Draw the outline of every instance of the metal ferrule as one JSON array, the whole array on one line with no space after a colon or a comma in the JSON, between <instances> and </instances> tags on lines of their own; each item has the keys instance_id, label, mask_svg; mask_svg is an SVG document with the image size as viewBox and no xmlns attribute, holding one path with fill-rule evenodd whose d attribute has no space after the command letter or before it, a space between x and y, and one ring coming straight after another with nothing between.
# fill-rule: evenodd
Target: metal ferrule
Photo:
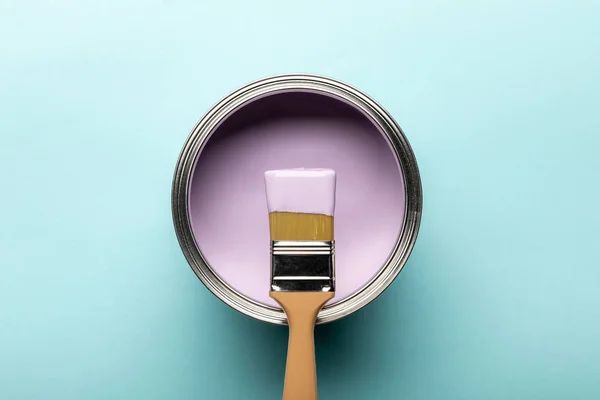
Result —
<instances>
[{"instance_id":1,"label":"metal ferrule","mask_svg":"<svg viewBox=\"0 0 600 400\"><path fill-rule=\"evenodd\" d=\"M309 291L334 292L334 260L335 246L334 241L272 241L271 246L271 291Z\"/></svg>"}]
</instances>

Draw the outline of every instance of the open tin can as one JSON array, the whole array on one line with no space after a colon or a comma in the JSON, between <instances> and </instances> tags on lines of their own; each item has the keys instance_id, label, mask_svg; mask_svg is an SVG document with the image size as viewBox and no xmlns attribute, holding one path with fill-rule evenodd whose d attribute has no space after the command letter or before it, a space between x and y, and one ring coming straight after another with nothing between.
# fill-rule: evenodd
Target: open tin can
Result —
<instances>
[{"instance_id":1,"label":"open tin can","mask_svg":"<svg viewBox=\"0 0 600 400\"><path fill-rule=\"evenodd\" d=\"M344 254L344 239L337 234L343 229L336 227L337 288L348 288L342 297L334 300L319 312L317 324L333 321L359 310L378 296L390 285L406 263L417 237L422 209L422 190L416 159L402 129L383 108L362 92L344 83L324 77L303 74L270 77L247 85L228 95L207 112L193 129L184 145L177 163L172 188L172 211L176 233L185 256L196 275L213 294L233 308L253 318L276 324L287 324L286 316L280 308L252 295L252 290L241 290L240 286L258 276L259 287L264 280L264 296L268 296L269 289L268 234L264 234L268 223L266 204L261 206L257 192L262 191L262 170L302 166L329 167L328 162L339 164L347 176L360 174L368 156L376 164L369 171L373 179L366 175L356 179L345 178L352 190L338 208L345 213L344 224L348 226L362 225ZM390 211L388 217L381 212L371 219L358 219L362 209L350 198L362 196L373 205L367 213L385 209L376 204L380 200ZM373 255L372 273L363 274L359 264L346 271L344 265L360 261L369 265L370 252L374 245L385 243L382 257ZM264 225L257 218L255 224L259 228L254 235L252 222L244 223L244 214L235 214L243 207L253 210L264 207ZM280 165L287 159L313 157L320 151L323 165ZM252 133L235 134L235 140L224 139L219 143L220 130L237 131L253 124ZM252 256L264 251L264 272L248 273L244 264L247 259L259 268L263 261L261 254L252 260ZM280 125L291 114L296 120L314 125ZM248 238L264 235L264 245L251 244ZM228 231L222 230L222 224L241 224L239 229ZM234 248L240 254L230 262L224 257ZM336 113L343 116L343 125L332 126ZM246 164L239 160L239 154L253 154ZM344 174L338 173L340 191L344 186ZM353 137L343 138L345 132L357 132ZM302 139L303 132L311 132L311 138ZM228 181L230 177L237 187L231 189ZM229 222L218 216L234 216ZM237 277L239 270L246 274L243 279ZM333 132L320 131L325 125ZM296 114L301 109L306 110L306 115ZM363 244L362 253L350 253L359 250ZM399 187L390 192L389 186ZM220 272L216 266L225 265ZM232 197L235 201L224 205Z\"/></svg>"}]
</instances>

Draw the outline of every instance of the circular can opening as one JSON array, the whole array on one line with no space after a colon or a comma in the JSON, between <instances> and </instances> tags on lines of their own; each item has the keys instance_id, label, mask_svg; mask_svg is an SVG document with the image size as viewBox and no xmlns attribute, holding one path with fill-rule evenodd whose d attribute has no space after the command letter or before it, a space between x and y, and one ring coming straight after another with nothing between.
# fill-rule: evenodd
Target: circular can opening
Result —
<instances>
[{"instance_id":1,"label":"circular can opening","mask_svg":"<svg viewBox=\"0 0 600 400\"><path fill-rule=\"evenodd\" d=\"M215 106L198 124L190 136L180 158L174 182L173 209L177 233L187 258L196 273L213 293L239 311L265 321L285 324L285 314L269 296L270 282L269 230L263 174L266 170L301 167L334 169L337 173L336 211L334 215L336 247L336 295L319 314L319 323L339 318L352 312L370 301L389 285L402 267L414 242L421 210L420 183L412 152L399 128L391 118L366 96L346 91L349 87L328 79L305 77L298 83L290 76L261 81L237 91Z\"/></svg>"}]
</instances>

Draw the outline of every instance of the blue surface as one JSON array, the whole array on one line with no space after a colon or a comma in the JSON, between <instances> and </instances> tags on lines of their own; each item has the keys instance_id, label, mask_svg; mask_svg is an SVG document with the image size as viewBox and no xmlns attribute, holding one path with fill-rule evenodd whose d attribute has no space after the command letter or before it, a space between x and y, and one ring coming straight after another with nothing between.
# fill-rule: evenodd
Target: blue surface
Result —
<instances>
[{"instance_id":1,"label":"blue surface","mask_svg":"<svg viewBox=\"0 0 600 400\"><path fill-rule=\"evenodd\" d=\"M600 399L600 294L599 241L600 49L599 3L590 1L370 1L352 5L348 2L212 2L156 1L40 2L0 0L0 399L278 399L282 390L286 340L286 328L263 324L232 311L204 289L185 262L173 232L170 211L170 185L176 157L191 127L216 100L246 82L275 73L312 72L339 78L369 93L395 116L411 141L420 165L425 195L422 229L412 257L395 284L371 305L346 319L317 329L320 399Z\"/></svg>"}]
</instances>

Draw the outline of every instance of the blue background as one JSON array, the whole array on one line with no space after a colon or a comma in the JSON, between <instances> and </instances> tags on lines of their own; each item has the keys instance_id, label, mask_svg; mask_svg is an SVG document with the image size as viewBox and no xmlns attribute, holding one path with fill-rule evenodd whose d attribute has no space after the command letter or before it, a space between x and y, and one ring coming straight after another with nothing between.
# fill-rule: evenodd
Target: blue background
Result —
<instances>
[{"instance_id":1,"label":"blue background","mask_svg":"<svg viewBox=\"0 0 600 400\"><path fill-rule=\"evenodd\" d=\"M179 151L192 126L210 106L230 91L252 80L276 73L312 72L343 80L369 93L394 115L411 141L421 169L425 197L422 229L411 259L391 288L366 308L343 320L316 329L321 399L600 399L600 293L599 244L600 46L599 1L387 1L221 2L152 1L0 1L0 399L276 399L281 397L287 329L254 321L228 308L206 290L187 265L176 242L170 214L170 183Z\"/></svg>"}]
</instances>

